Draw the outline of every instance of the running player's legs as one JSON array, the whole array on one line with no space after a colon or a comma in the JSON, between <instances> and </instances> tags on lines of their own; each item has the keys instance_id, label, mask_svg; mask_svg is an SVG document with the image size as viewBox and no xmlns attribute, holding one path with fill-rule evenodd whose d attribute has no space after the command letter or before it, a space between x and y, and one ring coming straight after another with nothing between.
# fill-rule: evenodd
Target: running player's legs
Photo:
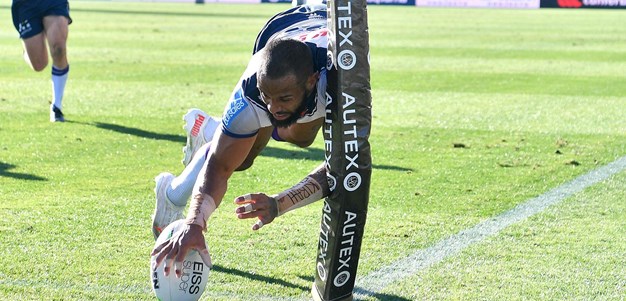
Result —
<instances>
[{"instance_id":1,"label":"running player's legs","mask_svg":"<svg viewBox=\"0 0 626 301\"><path fill-rule=\"evenodd\" d=\"M67 68L68 63L66 53L67 53L66 46L68 31L69 20L65 16L52 15L44 17L43 21L45 34L50 50L50 54L52 58L54 66L61 69Z\"/></svg>"},{"instance_id":2,"label":"running player's legs","mask_svg":"<svg viewBox=\"0 0 626 301\"><path fill-rule=\"evenodd\" d=\"M51 75L53 96L51 101L50 122L61 122L66 121L62 112L62 105L65 87L69 74L69 66L66 54L66 45L68 34L68 26L72 21L69 15L69 3L65 0L46 0L46 6L42 10L44 33L47 40L52 61Z\"/></svg>"},{"instance_id":3,"label":"running player's legs","mask_svg":"<svg viewBox=\"0 0 626 301\"><path fill-rule=\"evenodd\" d=\"M27 1L17 2L12 4L12 16L14 25L19 34L23 44L24 50L24 60L36 71L41 71L47 66L48 62L48 52L47 52L42 20L39 8L33 2Z\"/></svg>"},{"instance_id":4,"label":"running player's legs","mask_svg":"<svg viewBox=\"0 0 626 301\"><path fill-rule=\"evenodd\" d=\"M34 71L41 71L47 67L48 61L48 53L46 47L45 37L43 32L22 40L24 48L25 53L24 58Z\"/></svg>"},{"instance_id":5,"label":"running player's legs","mask_svg":"<svg viewBox=\"0 0 626 301\"><path fill-rule=\"evenodd\" d=\"M23 42L24 50L24 58L34 71L40 71L45 69L48 63L48 50L46 46L46 40L47 38L54 65L63 68L67 66L66 51L66 45L68 26L71 21L69 14L69 9L68 2L64 0L50 0L46 1L22 1L12 7L13 22Z\"/></svg>"}]
</instances>

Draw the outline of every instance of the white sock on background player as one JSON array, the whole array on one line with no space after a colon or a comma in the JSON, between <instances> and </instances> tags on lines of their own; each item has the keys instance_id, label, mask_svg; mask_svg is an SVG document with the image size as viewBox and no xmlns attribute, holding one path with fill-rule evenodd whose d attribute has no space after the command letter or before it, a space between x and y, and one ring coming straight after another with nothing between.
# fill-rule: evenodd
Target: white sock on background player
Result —
<instances>
[{"instance_id":1,"label":"white sock on background player","mask_svg":"<svg viewBox=\"0 0 626 301\"><path fill-rule=\"evenodd\" d=\"M62 101L67 80L69 73L69 65L63 69L58 68L53 65L51 70L52 76L51 75L53 97L52 104L60 110L62 110Z\"/></svg>"}]
</instances>

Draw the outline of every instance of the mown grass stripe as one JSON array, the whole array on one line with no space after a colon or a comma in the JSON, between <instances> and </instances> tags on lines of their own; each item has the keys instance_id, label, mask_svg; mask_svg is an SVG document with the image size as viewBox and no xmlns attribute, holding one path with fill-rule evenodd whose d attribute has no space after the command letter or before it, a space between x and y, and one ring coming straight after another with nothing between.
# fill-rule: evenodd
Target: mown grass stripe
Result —
<instances>
[{"instance_id":1,"label":"mown grass stripe","mask_svg":"<svg viewBox=\"0 0 626 301\"><path fill-rule=\"evenodd\" d=\"M17 287L27 287L31 289L44 289L60 291L66 291L77 290L99 292L114 292L124 294L140 294L153 295L152 289L148 285L144 286L130 285L112 285L84 284L53 282L42 282L34 280L22 279L11 279L9 280L0 280L0 286ZM229 298L235 300L239 298L245 298L250 300L269 301L302 301L307 299L303 297L299 298L293 297L280 297L264 295L256 295L254 294L244 295L233 293L217 292L211 291L211 287L207 286L202 296L203 299L213 299L218 298L225 299Z\"/></svg>"},{"instance_id":2,"label":"mown grass stripe","mask_svg":"<svg viewBox=\"0 0 626 301\"><path fill-rule=\"evenodd\" d=\"M589 172L557 187L537 197L531 199L502 214L478 224L473 227L457 233L441 241L426 249L419 250L409 256L373 272L358 280L355 290L355 299L363 299L369 296L373 296L391 284L411 276L463 251L467 247L481 242L487 238L494 235L509 226L541 212L550 206L557 204L566 198L608 178L613 175L626 169L626 155L609 164Z\"/></svg>"}]
</instances>

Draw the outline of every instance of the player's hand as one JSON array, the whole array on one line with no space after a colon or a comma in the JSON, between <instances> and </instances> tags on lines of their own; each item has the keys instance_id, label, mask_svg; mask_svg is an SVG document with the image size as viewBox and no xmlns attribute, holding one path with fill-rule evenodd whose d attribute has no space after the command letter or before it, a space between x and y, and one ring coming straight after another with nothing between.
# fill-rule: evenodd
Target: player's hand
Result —
<instances>
[{"instance_id":1,"label":"player's hand","mask_svg":"<svg viewBox=\"0 0 626 301\"><path fill-rule=\"evenodd\" d=\"M235 209L238 219L258 218L257 222L252 226L252 230L258 230L264 225L271 223L278 215L278 205L276 199L270 197L263 193L257 193L255 194L248 194L235 198L234 203L240 206Z\"/></svg>"},{"instance_id":2,"label":"player's hand","mask_svg":"<svg viewBox=\"0 0 626 301\"><path fill-rule=\"evenodd\" d=\"M182 269L182 263L188 252L192 250L197 250L205 264L210 268L212 266L211 259L202 231L202 227L198 225L188 225L181 231L176 232L169 240L160 245L155 247L151 252L151 256L156 256L153 268L158 267L161 262L165 261L164 273L166 276L170 273L172 265L173 265L176 275L179 279L181 277Z\"/></svg>"}]
</instances>

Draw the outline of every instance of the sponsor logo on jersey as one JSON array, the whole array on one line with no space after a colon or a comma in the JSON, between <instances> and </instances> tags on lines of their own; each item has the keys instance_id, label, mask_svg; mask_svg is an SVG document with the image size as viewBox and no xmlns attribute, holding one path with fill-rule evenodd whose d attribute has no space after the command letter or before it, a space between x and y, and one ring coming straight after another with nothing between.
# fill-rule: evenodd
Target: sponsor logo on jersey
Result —
<instances>
[{"instance_id":1,"label":"sponsor logo on jersey","mask_svg":"<svg viewBox=\"0 0 626 301\"><path fill-rule=\"evenodd\" d=\"M238 89L233 95L233 97L230 103L228 108L223 117L223 122L226 127L228 127L233 119L242 111L248 106L248 103L243 99L242 94L242 90Z\"/></svg>"}]
</instances>

